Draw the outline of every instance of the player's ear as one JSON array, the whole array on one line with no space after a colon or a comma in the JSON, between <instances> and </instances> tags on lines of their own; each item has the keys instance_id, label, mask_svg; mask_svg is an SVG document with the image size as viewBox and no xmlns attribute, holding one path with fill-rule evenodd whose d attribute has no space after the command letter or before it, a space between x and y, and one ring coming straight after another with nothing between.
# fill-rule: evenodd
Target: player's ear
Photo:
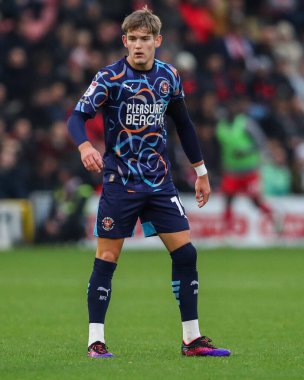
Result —
<instances>
[{"instance_id":1,"label":"player's ear","mask_svg":"<svg viewBox=\"0 0 304 380\"><path fill-rule=\"evenodd\" d=\"M123 45L127 48L127 36L125 35L123 35L122 38Z\"/></svg>"},{"instance_id":2,"label":"player's ear","mask_svg":"<svg viewBox=\"0 0 304 380\"><path fill-rule=\"evenodd\" d=\"M161 46L162 41L162 37L163 36L159 35L155 38L155 47L157 48Z\"/></svg>"}]
</instances>

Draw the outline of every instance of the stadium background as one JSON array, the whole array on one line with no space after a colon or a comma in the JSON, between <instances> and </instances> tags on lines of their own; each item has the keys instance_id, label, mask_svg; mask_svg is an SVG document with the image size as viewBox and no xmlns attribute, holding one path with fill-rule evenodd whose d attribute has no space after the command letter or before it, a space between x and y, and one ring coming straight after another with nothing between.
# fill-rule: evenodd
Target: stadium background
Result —
<instances>
[{"instance_id":1,"label":"stadium background","mask_svg":"<svg viewBox=\"0 0 304 380\"><path fill-rule=\"evenodd\" d=\"M303 379L303 269L304 261L303 248L289 248L290 244L303 246L304 228L303 214L304 170L304 62L303 56L304 22L304 3L300 0L156 0L152 1L102 0L1 0L0 5L0 249L0 371L2 379L57 379L61 378L154 379L162 377L168 379ZM65 123L75 104L98 69L122 55L120 22L127 13L147 3L163 20L164 43L157 53L159 58L172 62L180 70L191 116L195 122L210 174L213 194L208 205L198 213L193 211L193 172L177 142L173 126L169 126L169 147L174 178L189 211L196 240L201 245L198 256L201 286L199 304L203 332L233 352L232 358L216 360L184 360L179 355L180 336L178 312L170 288L170 263L164 252L142 245L124 250L116 276L115 293L109 310L107 343L117 356L115 361L91 362L85 356L87 333L85 290L95 250L82 244L55 244L43 246L43 242L71 241L69 237L47 239L39 229L53 212L61 220L66 218L80 199L86 200L89 216L80 207L79 220L83 217L89 227L86 233L88 238L94 219L96 198L100 190L100 178L83 171L77 152L68 138ZM248 112L266 133L271 153L264 165L264 193L272 204L285 211L283 236L272 236L266 221L241 198L236 202L237 228L234 241L222 239L221 228L222 201L219 185L222 174L214 131L216 122L222 117L230 100L237 101L246 101ZM89 134L103 150L103 137L100 131L101 117L90 123ZM261 249L232 247L210 249L211 245L253 246L258 241ZM244 235L244 226L253 224L258 229ZM56 224L48 227L56 231Z\"/></svg>"},{"instance_id":2,"label":"stadium background","mask_svg":"<svg viewBox=\"0 0 304 380\"><path fill-rule=\"evenodd\" d=\"M100 176L88 173L82 167L78 153L67 135L66 120L98 69L125 54L121 41L120 23L125 15L147 3L163 20L164 43L157 53L158 58L173 63L181 74L190 114L196 125L201 146L207 163L214 196L219 194L218 203L214 197L215 207L209 206L212 216L205 223L213 225L213 230L219 230L220 210L220 180L222 175L218 141L215 136L215 125L222 118L230 101L243 103L248 113L260 126L267 137L269 154L261 168L264 196L275 197L273 205L285 204L286 240L300 242L304 235L303 211L300 206L304 189L304 61L303 53L304 26L304 5L302 1L290 0L247 1L243 0L180 0L130 1L108 0L99 1L13 0L0 2L0 199L30 199L29 203L1 202L2 241L11 230L15 236L9 239L17 242L25 233L26 240L40 242L49 239L43 231L45 220L55 216L61 220L71 214L71 208L76 208L80 198L90 199L100 192L101 183ZM178 143L174 127L169 125L168 149L171 157L173 177L180 192L187 193L193 191L194 173ZM88 122L88 135L103 152L102 119L100 115ZM71 236L54 236L48 240L74 240L77 235L83 238L82 232L76 230ZM91 187L82 188L83 193L75 195L76 201L71 199L82 182ZM90 226L85 233L89 238L94 211L88 216ZM250 215L256 211L246 205L246 214ZM73 219L80 218L85 211L83 207ZM220 233L213 234L209 231L209 238L218 238ZM264 230L265 221L259 220L260 230ZM297 196L290 201L282 198L289 195ZM292 203L300 207L296 215L297 207L287 208ZM194 214L193 223L199 223L198 216ZM245 228L257 222L250 220ZM59 228L51 224L49 230ZM242 241L248 240L246 231ZM29 215L32 207L35 215ZM196 239L203 238L202 232ZM1 245L8 246L9 240Z\"/></svg>"}]
</instances>

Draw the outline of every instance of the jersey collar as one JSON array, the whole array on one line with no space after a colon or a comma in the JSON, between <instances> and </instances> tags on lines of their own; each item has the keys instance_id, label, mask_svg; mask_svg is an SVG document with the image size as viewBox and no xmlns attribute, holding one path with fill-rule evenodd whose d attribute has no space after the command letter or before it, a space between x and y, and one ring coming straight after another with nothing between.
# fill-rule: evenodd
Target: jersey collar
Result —
<instances>
[{"instance_id":1,"label":"jersey collar","mask_svg":"<svg viewBox=\"0 0 304 380\"><path fill-rule=\"evenodd\" d=\"M125 56L124 59L125 63L127 66L128 67L133 71L138 73L145 74L149 73L153 71L155 66L155 60L154 58L153 64L151 68L152 69L146 70L139 70L132 67L127 60L127 56Z\"/></svg>"}]
</instances>

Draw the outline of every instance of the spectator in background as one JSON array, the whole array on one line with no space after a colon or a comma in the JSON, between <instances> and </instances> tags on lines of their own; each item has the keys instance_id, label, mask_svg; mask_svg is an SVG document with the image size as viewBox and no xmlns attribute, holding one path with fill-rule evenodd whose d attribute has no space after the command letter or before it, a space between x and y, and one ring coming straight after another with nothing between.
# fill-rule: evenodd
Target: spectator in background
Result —
<instances>
[{"instance_id":1,"label":"spectator in background","mask_svg":"<svg viewBox=\"0 0 304 380\"><path fill-rule=\"evenodd\" d=\"M210 174L210 180L211 186L214 192L218 192L220 189L221 173L221 169L219 160L220 152L220 147L217 139L215 133L216 122L209 119L199 122L200 117L197 122L197 132L201 148L204 153L205 160L208 162L208 170Z\"/></svg>"},{"instance_id":2,"label":"spectator in background","mask_svg":"<svg viewBox=\"0 0 304 380\"><path fill-rule=\"evenodd\" d=\"M280 20L289 16L293 14L297 9L297 5L298 1L296 0L266 0L264 5L266 14L276 20Z\"/></svg>"},{"instance_id":3,"label":"spectator in background","mask_svg":"<svg viewBox=\"0 0 304 380\"><path fill-rule=\"evenodd\" d=\"M261 169L262 186L264 195L269 196L276 196L289 195L291 188L291 172L288 166L288 163L286 153L284 149L278 141L273 140L269 142L270 157L268 162L262 164Z\"/></svg>"},{"instance_id":4,"label":"spectator in background","mask_svg":"<svg viewBox=\"0 0 304 380\"><path fill-rule=\"evenodd\" d=\"M58 171L60 164L57 159L49 155L45 154L41 156L39 155L40 159L36 161L34 168L32 171L31 182L31 191L54 191L58 183Z\"/></svg>"},{"instance_id":5,"label":"spectator in background","mask_svg":"<svg viewBox=\"0 0 304 380\"><path fill-rule=\"evenodd\" d=\"M234 62L242 60L248 65L253 56L254 52L253 45L246 33L246 24L245 19L242 15L241 17L234 19L230 19L229 31L221 39L219 45L219 50L220 54L224 57L226 65L230 66L234 64Z\"/></svg>"},{"instance_id":6,"label":"spectator in background","mask_svg":"<svg viewBox=\"0 0 304 380\"><path fill-rule=\"evenodd\" d=\"M4 141L6 134L6 125L5 120L0 118L0 141Z\"/></svg>"},{"instance_id":7,"label":"spectator in background","mask_svg":"<svg viewBox=\"0 0 304 380\"><path fill-rule=\"evenodd\" d=\"M59 22L66 22L70 23L78 29L83 27L85 22L85 16L84 18L86 7L86 3L81 0L65 0L59 5L59 9L58 16Z\"/></svg>"},{"instance_id":8,"label":"spectator in background","mask_svg":"<svg viewBox=\"0 0 304 380\"><path fill-rule=\"evenodd\" d=\"M199 92L199 87L197 81L197 75L196 71L197 67L197 61L194 55L188 52L181 51L176 55L175 59L175 63L176 67L179 72L181 79L183 83L183 88L188 100L187 101L188 111L192 114L194 114L197 108L197 103Z\"/></svg>"},{"instance_id":9,"label":"spectator in background","mask_svg":"<svg viewBox=\"0 0 304 380\"><path fill-rule=\"evenodd\" d=\"M163 31L166 35L166 41L164 41L164 46L170 48L171 36L172 38L171 32L174 33L176 37L182 32L183 26L183 19L181 13L176 11L180 5L180 0L154 0L155 5L159 10L159 15L161 19L166 19L166 23L163 27ZM170 15L170 17L167 16Z\"/></svg>"},{"instance_id":10,"label":"spectator in background","mask_svg":"<svg viewBox=\"0 0 304 380\"><path fill-rule=\"evenodd\" d=\"M66 108L65 104L66 90L66 85L62 82L58 81L54 81L49 88L49 93L50 99L47 111L48 115L48 117L51 123L62 121L64 121L66 117Z\"/></svg>"},{"instance_id":11,"label":"spectator in background","mask_svg":"<svg viewBox=\"0 0 304 380\"><path fill-rule=\"evenodd\" d=\"M259 22L259 28L257 38L254 45L254 52L256 58L263 57L267 57L270 62L274 61L274 54L273 49L275 45L277 38L277 30L274 24L264 20Z\"/></svg>"},{"instance_id":12,"label":"spectator in background","mask_svg":"<svg viewBox=\"0 0 304 380\"><path fill-rule=\"evenodd\" d=\"M180 4L180 13L184 21L189 28L193 33L196 40L200 43L206 43L213 34L215 29L215 25L210 12L207 5L198 0L182 0Z\"/></svg>"},{"instance_id":13,"label":"spectator in background","mask_svg":"<svg viewBox=\"0 0 304 380\"><path fill-rule=\"evenodd\" d=\"M276 84L272 76L273 65L271 59L265 55L262 55L255 58L251 63L251 72L249 76L248 83L248 94L250 95L251 101L249 112L250 114L255 120L260 121L268 117L269 115L271 104L276 94Z\"/></svg>"},{"instance_id":14,"label":"spectator in background","mask_svg":"<svg viewBox=\"0 0 304 380\"><path fill-rule=\"evenodd\" d=\"M94 42L94 46L99 50L110 52L114 52L117 48L121 51L120 40L120 32L119 23L110 20L106 20L98 24L96 32L96 37Z\"/></svg>"},{"instance_id":15,"label":"spectator in background","mask_svg":"<svg viewBox=\"0 0 304 380\"><path fill-rule=\"evenodd\" d=\"M43 39L51 29L56 21L57 11L57 0L48 0L40 1L36 0L27 2L23 12L20 13L19 26L21 33L29 42L33 43L37 43Z\"/></svg>"},{"instance_id":16,"label":"spectator in background","mask_svg":"<svg viewBox=\"0 0 304 380\"><path fill-rule=\"evenodd\" d=\"M33 95L30 99L30 105L26 112L28 117L32 120L34 128L37 130L42 130L47 131L51 123L50 113L49 112L49 108L52 102L51 97L48 86L43 86L38 88L37 88Z\"/></svg>"},{"instance_id":17,"label":"spectator in background","mask_svg":"<svg viewBox=\"0 0 304 380\"><path fill-rule=\"evenodd\" d=\"M290 83L292 87L295 92L299 97L301 99L303 111L304 109L304 57L302 57L299 62L296 69L294 71L290 73L289 77Z\"/></svg>"},{"instance_id":18,"label":"spectator in background","mask_svg":"<svg viewBox=\"0 0 304 380\"><path fill-rule=\"evenodd\" d=\"M36 240L38 242L61 242L78 241L84 238L86 234L86 228L85 209L86 203L92 193L92 189L88 184L83 184L80 178L74 176L69 168L61 166L58 177L60 182L53 195L52 205L48 217L37 233Z\"/></svg>"},{"instance_id":19,"label":"spectator in background","mask_svg":"<svg viewBox=\"0 0 304 380\"><path fill-rule=\"evenodd\" d=\"M4 83L0 83L0 116L3 121L4 122L10 120L14 111L11 107L8 106L7 91L6 87Z\"/></svg>"},{"instance_id":20,"label":"spectator in background","mask_svg":"<svg viewBox=\"0 0 304 380\"><path fill-rule=\"evenodd\" d=\"M274 55L277 57L285 60L287 66L286 71L287 75L295 71L298 66L300 61L303 56L303 49L302 45L295 37L295 32L293 26L289 23L285 21L280 21L276 27L276 32L277 37L273 49Z\"/></svg>"},{"instance_id":21,"label":"spectator in background","mask_svg":"<svg viewBox=\"0 0 304 380\"><path fill-rule=\"evenodd\" d=\"M18 141L12 139L7 137L1 141L0 152L0 199L4 199L6 198L10 199L27 198L29 191L29 179L26 172L22 168L19 164L19 158L20 146Z\"/></svg>"},{"instance_id":22,"label":"spectator in background","mask_svg":"<svg viewBox=\"0 0 304 380\"><path fill-rule=\"evenodd\" d=\"M85 71L89 66L90 57L92 49L92 36L91 34L88 30L82 29L76 32L76 45L72 50L69 57L69 64L73 66L76 66Z\"/></svg>"},{"instance_id":23,"label":"spectator in background","mask_svg":"<svg viewBox=\"0 0 304 380\"><path fill-rule=\"evenodd\" d=\"M290 158L292 155L292 142L296 134L296 126L294 121L291 115L291 109L292 99L283 94L282 95L275 97L272 103L270 111L268 115L261 122L261 126L268 139L275 139L281 141L284 147L288 153Z\"/></svg>"},{"instance_id":24,"label":"spectator in background","mask_svg":"<svg viewBox=\"0 0 304 380\"><path fill-rule=\"evenodd\" d=\"M25 118L18 118L14 123L12 129L10 133L10 137L16 141L19 145L20 149L19 155L20 159L19 160L19 164L23 169L27 171L29 176L31 170L31 166L33 165L37 158L37 149L36 142L34 138L33 130L32 125L29 119Z\"/></svg>"},{"instance_id":25,"label":"spectator in background","mask_svg":"<svg viewBox=\"0 0 304 380\"><path fill-rule=\"evenodd\" d=\"M201 61L202 64L198 74L199 83L201 92L215 92L218 101L222 102L226 101L229 97L229 86L227 74L227 70L225 68L225 63L223 57L219 53L213 52L210 54L203 60L205 61Z\"/></svg>"},{"instance_id":26,"label":"spectator in background","mask_svg":"<svg viewBox=\"0 0 304 380\"><path fill-rule=\"evenodd\" d=\"M294 148L295 144L299 141L304 140L304 104L301 98L297 96L296 96L291 99L291 105L290 114L294 123L295 127L294 136L292 144L292 148Z\"/></svg>"},{"instance_id":27,"label":"spectator in background","mask_svg":"<svg viewBox=\"0 0 304 380\"><path fill-rule=\"evenodd\" d=\"M19 107L23 107L23 104L27 104L29 93L29 89L31 89L32 82L33 78L33 73L30 67L28 59L28 55L26 51L21 47L14 47L9 50L5 64L4 69L6 74L2 77L7 90L8 99L11 100L17 101L20 103Z\"/></svg>"},{"instance_id":28,"label":"spectator in background","mask_svg":"<svg viewBox=\"0 0 304 380\"><path fill-rule=\"evenodd\" d=\"M76 43L76 29L74 25L66 20L59 24L53 36L54 41L53 43L54 47L53 54L54 60L56 63L58 72L65 78L68 79L69 75L68 69L72 66L69 64L69 57Z\"/></svg>"},{"instance_id":29,"label":"spectator in background","mask_svg":"<svg viewBox=\"0 0 304 380\"><path fill-rule=\"evenodd\" d=\"M295 188L297 192L302 193L304 192L304 138L295 148L295 161L294 166L296 173L294 177L295 181L296 181Z\"/></svg>"},{"instance_id":30,"label":"spectator in background","mask_svg":"<svg viewBox=\"0 0 304 380\"><path fill-rule=\"evenodd\" d=\"M42 134L41 138L38 142L38 154L41 156L48 155L65 164L71 160L75 155L72 142L68 137L64 121L55 121L51 126L50 130L46 134Z\"/></svg>"}]
</instances>

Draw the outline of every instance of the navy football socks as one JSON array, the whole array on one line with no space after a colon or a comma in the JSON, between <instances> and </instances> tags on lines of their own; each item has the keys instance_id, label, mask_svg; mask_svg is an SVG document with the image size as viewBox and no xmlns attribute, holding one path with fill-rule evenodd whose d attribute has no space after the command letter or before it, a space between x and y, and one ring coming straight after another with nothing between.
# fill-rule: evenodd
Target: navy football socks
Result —
<instances>
[{"instance_id":1,"label":"navy football socks","mask_svg":"<svg viewBox=\"0 0 304 380\"><path fill-rule=\"evenodd\" d=\"M89 323L104 323L105 317L110 300L111 294L111 283L114 271L115 271L117 264L112 262L108 262L101 259L95 258L93 270L88 287L87 300L88 304L89 318Z\"/></svg>"},{"instance_id":2,"label":"navy football socks","mask_svg":"<svg viewBox=\"0 0 304 380\"><path fill-rule=\"evenodd\" d=\"M196 261L197 255L196 250L192 244L188 243L170 253L172 260L172 289L180 309L182 321L188 321L198 319L197 305L198 293L198 275L196 267Z\"/></svg>"}]
</instances>

